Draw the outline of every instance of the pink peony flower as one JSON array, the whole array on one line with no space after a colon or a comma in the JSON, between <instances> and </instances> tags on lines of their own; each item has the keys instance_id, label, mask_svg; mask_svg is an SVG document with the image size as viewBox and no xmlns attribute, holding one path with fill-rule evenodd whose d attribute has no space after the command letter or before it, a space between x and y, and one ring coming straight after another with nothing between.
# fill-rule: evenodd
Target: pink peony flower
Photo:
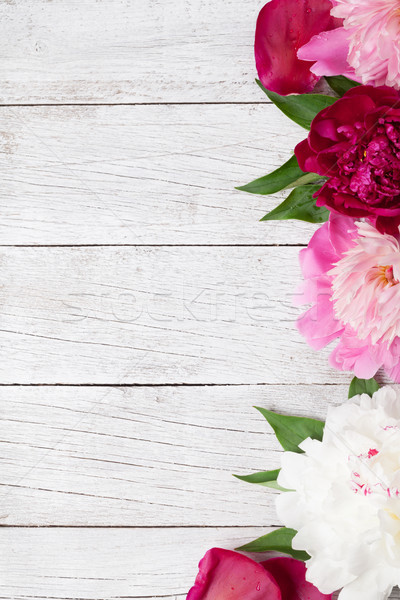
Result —
<instances>
[{"instance_id":1,"label":"pink peony flower","mask_svg":"<svg viewBox=\"0 0 400 600\"><path fill-rule=\"evenodd\" d=\"M257 23L255 39L255 55L257 70L261 81L266 88L282 95L311 92L320 77L310 71L312 64L298 59L297 54L298 49L307 43L314 35L340 26L342 22L331 16L330 12L332 5L331 0L272 0L264 6L259 15Z\"/></svg>"},{"instance_id":2,"label":"pink peony flower","mask_svg":"<svg viewBox=\"0 0 400 600\"><path fill-rule=\"evenodd\" d=\"M332 15L344 19L344 28L348 32L349 42L349 48L348 63L354 70L358 79L364 84L383 85L400 88L400 0L335 0L336 5L332 11Z\"/></svg>"},{"instance_id":3,"label":"pink peony flower","mask_svg":"<svg viewBox=\"0 0 400 600\"><path fill-rule=\"evenodd\" d=\"M329 210L357 218L367 217L382 231L397 233L400 222L400 93L391 88L385 87L360 86L352 89L331 106L319 113L312 122L310 136L296 147L295 152L301 169L329 177L327 181L316 194L318 206L326 206Z\"/></svg>"},{"instance_id":4,"label":"pink peony flower","mask_svg":"<svg viewBox=\"0 0 400 600\"><path fill-rule=\"evenodd\" d=\"M305 564L292 558L275 558L261 563L257 563L250 559L236 552L214 548L209 550L199 564L199 570L194 587L188 593L187 600L325 600L331 600L331 596L322 595L313 585L307 582L305 578L306 572Z\"/></svg>"},{"instance_id":5,"label":"pink peony flower","mask_svg":"<svg viewBox=\"0 0 400 600\"><path fill-rule=\"evenodd\" d=\"M338 32L329 31L323 34L318 34L308 43L299 50L298 57L303 60L316 61L311 67L311 71L318 76L343 74L364 84L383 85L400 88L400 0L333 0L334 6L331 12L332 16L343 19L343 26Z\"/></svg>"},{"instance_id":6,"label":"pink peony flower","mask_svg":"<svg viewBox=\"0 0 400 600\"><path fill-rule=\"evenodd\" d=\"M302 287L301 303L311 303L312 307L298 320L298 328L314 349L320 349L339 337L339 343L331 355L331 363L336 369L353 371L358 378L372 378L382 366L394 381L400 382L400 235L383 234L370 224L365 222L356 223L350 218L332 214L328 223L324 224L314 235L307 248L300 252L300 261L305 281Z\"/></svg>"}]
</instances>

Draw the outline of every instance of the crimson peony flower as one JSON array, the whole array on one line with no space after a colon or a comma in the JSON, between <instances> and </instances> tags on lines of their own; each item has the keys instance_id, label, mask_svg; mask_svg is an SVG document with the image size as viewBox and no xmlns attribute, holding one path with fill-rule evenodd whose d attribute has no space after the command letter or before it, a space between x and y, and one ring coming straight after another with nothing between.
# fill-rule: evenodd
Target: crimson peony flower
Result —
<instances>
[{"instance_id":1,"label":"crimson peony flower","mask_svg":"<svg viewBox=\"0 0 400 600\"><path fill-rule=\"evenodd\" d=\"M331 596L323 595L311 584L305 580L306 568L304 563L291 558L274 558L264 562L258 563L236 552L214 548L209 550L199 564L199 572L194 586L188 593L187 600L327 600L331 600Z\"/></svg>"},{"instance_id":2,"label":"crimson peony flower","mask_svg":"<svg viewBox=\"0 0 400 600\"><path fill-rule=\"evenodd\" d=\"M302 169L328 177L328 180L316 194L318 206L324 206L334 212L357 218L369 218L380 232L397 233L400 222L400 93L389 87L360 86L350 90L334 104L320 112L313 121L309 137L296 147L295 154Z\"/></svg>"},{"instance_id":3,"label":"crimson peony flower","mask_svg":"<svg viewBox=\"0 0 400 600\"><path fill-rule=\"evenodd\" d=\"M263 85L268 89L282 95L311 92L320 77L311 72L314 62L306 62L297 58L297 52L301 47L309 42L312 37L323 31L329 31L342 24L342 20L332 17L330 13L332 6L331 0L272 0L264 6L259 15L257 23L255 39L255 56L258 75Z\"/></svg>"}]
</instances>

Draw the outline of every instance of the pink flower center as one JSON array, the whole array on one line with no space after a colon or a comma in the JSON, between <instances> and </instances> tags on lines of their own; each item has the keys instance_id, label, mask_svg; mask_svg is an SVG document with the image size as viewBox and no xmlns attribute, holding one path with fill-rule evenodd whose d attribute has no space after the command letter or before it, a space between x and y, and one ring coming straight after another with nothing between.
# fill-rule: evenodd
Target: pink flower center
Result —
<instances>
[{"instance_id":1,"label":"pink flower center","mask_svg":"<svg viewBox=\"0 0 400 600\"><path fill-rule=\"evenodd\" d=\"M395 278L393 270L393 266L381 265L383 266L377 266L373 267L367 276L367 280L369 276L371 281L374 279L378 280L379 284L392 286L399 284L399 280Z\"/></svg>"},{"instance_id":2,"label":"pink flower center","mask_svg":"<svg viewBox=\"0 0 400 600\"><path fill-rule=\"evenodd\" d=\"M346 326L350 326L360 340L366 340L372 344L382 343L391 344L400 334L400 265L400 245L398 239L387 234L381 234L368 223L357 223L358 235L354 240L355 245L347 251L329 273L332 278L332 298L335 316Z\"/></svg>"}]
</instances>

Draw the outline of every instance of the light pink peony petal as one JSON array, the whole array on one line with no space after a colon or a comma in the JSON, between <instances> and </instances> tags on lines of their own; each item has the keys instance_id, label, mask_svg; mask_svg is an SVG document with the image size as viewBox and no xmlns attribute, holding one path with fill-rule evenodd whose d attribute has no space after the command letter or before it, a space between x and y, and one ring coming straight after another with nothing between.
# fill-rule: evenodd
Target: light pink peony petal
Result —
<instances>
[{"instance_id":1,"label":"light pink peony petal","mask_svg":"<svg viewBox=\"0 0 400 600\"><path fill-rule=\"evenodd\" d=\"M299 48L305 45L315 34L338 27L342 22L330 16L332 4L329 0L271 0L260 12L257 23L255 41L255 55L257 70L261 81L266 88L282 95L311 92L320 77L310 71L312 64L301 60L296 56Z\"/></svg>"},{"instance_id":2,"label":"light pink peony petal","mask_svg":"<svg viewBox=\"0 0 400 600\"><path fill-rule=\"evenodd\" d=\"M355 242L353 241L357 233L357 228L354 219L332 213L329 220L329 228L330 240L334 248L337 257L339 257L350 248L354 246Z\"/></svg>"},{"instance_id":3,"label":"light pink peony petal","mask_svg":"<svg viewBox=\"0 0 400 600\"><path fill-rule=\"evenodd\" d=\"M280 589L272 575L268 573L262 565L236 552L215 548L209 550L199 564L199 572L194 586L187 595L187 600L260 600L264 598L271 600L282 600Z\"/></svg>"},{"instance_id":4,"label":"light pink peony petal","mask_svg":"<svg viewBox=\"0 0 400 600\"><path fill-rule=\"evenodd\" d=\"M311 347L316 350L320 350L332 341L340 336L344 329L343 325L334 315L332 303L328 294L319 294L316 304L300 317L297 322L297 327L300 333L304 336Z\"/></svg>"},{"instance_id":5,"label":"light pink peony petal","mask_svg":"<svg viewBox=\"0 0 400 600\"><path fill-rule=\"evenodd\" d=\"M308 247L301 250L299 255L302 271L305 278L308 279L316 277L329 271L332 265L340 257L334 250L331 241L329 227L329 222L327 222L315 232L310 241Z\"/></svg>"},{"instance_id":6,"label":"light pink peony petal","mask_svg":"<svg viewBox=\"0 0 400 600\"><path fill-rule=\"evenodd\" d=\"M357 74L357 80L365 84L369 83L378 86L385 84L400 89L400 31L399 4L397 0L337 0L332 12L336 17L344 19L343 25L349 36L349 45L348 62Z\"/></svg>"},{"instance_id":7,"label":"light pink peony petal","mask_svg":"<svg viewBox=\"0 0 400 600\"><path fill-rule=\"evenodd\" d=\"M306 567L304 563L292 558L278 557L261 563L264 567L274 578L278 584L281 590L282 596L284 600L330 600L331 596L322 594L317 588L306 580Z\"/></svg>"},{"instance_id":8,"label":"light pink peony petal","mask_svg":"<svg viewBox=\"0 0 400 600\"><path fill-rule=\"evenodd\" d=\"M381 362L377 361L371 348L365 340L360 340L352 333L344 333L341 338L338 345L331 354L330 361L331 366L339 370L352 371L358 378L365 379L369 379L375 376L382 364Z\"/></svg>"},{"instance_id":9,"label":"light pink peony petal","mask_svg":"<svg viewBox=\"0 0 400 600\"><path fill-rule=\"evenodd\" d=\"M400 383L400 361L398 357L398 361L396 365L392 368L386 368L386 370L390 378L396 383Z\"/></svg>"},{"instance_id":10,"label":"light pink peony petal","mask_svg":"<svg viewBox=\"0 0 400 600\"><path fill-rule=\"evenodd\" d=\"M316 35L306 44L298 50L298 58L305 61L311 61L315 63L311 67L311 71L316 75L320 77L325 75L330 76L343 75L352 79L356 78L355 70L349 66L347 59L349 52L349 33L342 27L329 31L324 31Z\"/></svg>"}]
</instances>

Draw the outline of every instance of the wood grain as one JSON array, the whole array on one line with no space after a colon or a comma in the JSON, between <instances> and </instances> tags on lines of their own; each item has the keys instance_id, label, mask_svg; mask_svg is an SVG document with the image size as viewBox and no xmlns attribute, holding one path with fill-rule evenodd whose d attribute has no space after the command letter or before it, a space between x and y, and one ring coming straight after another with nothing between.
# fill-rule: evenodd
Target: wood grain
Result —
<instances>
[{"instance_id":1,"label":"wood grain","mask_svg":"<svg viewBox=\"0 0 400 600\"><path fill-rule=\"evenodd\" d=\"M0 383L127 384L191 383L196 384L291 383L346 383L349 374L335 372L328 364L328 352L313 352L296 330L295 321L301 311L292 305L299 279L298 248L186 248L124 248L104 248L2 248L0 255L1 290L0 357Z\"/></svg>"},{"instance_id":2,"label":"wood grain","mask_svg":"<svg viewBox=\"0 0 400 600\"><path fill-rule=\"evenodd\" d=\"M181 529L67 529L1 528L0 533L1 545L9 551L0 555L0 566L2 577L1 600L29 600L114 600L119 597L134 600L146 600L166 597L171 600L185 600L188 589L193 585L199 559L210 547L217 546L232 549L242 543L268 532L269 528L252 528L216 529L197 528ZM398 589L391 597L399 599ZM265 555L259 555L258 560L266 559Z\"/></svg>"},{"instance_id":3,"label":"wood grain","mask_svg":"<svg viewBox=\"0 0 400 600\"><path fill-rule=\"evenodd\" d=\"M204 528L172 529L131 528L127 529L51 529L1 528L0 533L1 544L9 551L0 555L0 569L2 573L2 584L0 598L18 600L50 598L54 600L114 600L119 597L140 600L156 598L169 598L173 600L184 600L189 589L193 585L199 559L210 547L217 546L233 549L240 544L269 531L269 528L257 528L209 529Z\"/></svg>"},{"instance_id":4,"label":"wood grain","mask_svg":"<svg viewBox=\"0 0 400 600\"><path fill-rule=\"evenodd\" d=\"M0 37L2 41L0 75L2 83L0 100L5 104L27 103L160 102L225 102L252 101L262 98L262 93L255 88L254 81L256 74L253 51L255 21L263 2L252 0L242 3L232 0L165 0L161 2L134 0L74 0L66 2L62 0L8 0L0 5Z\"/></svg>"},{"instance_id":5,"label":"wood grain","mask_svg":"<svg viewBox=\"0 0 400 600\"><path fill-rule=\"evenodd\" d=\"M0 537L1 600L114 600L118 598L183 600L194 579L199 558L212 546L233 548L268 531L275 523L274 492L233 480L231 474L276 467L281 453L264 420L250 407L255 404L283 412L324 417L327 404L339 403L346 394L349 376L331 371L325 354L310 351L295 330L292 297L299 278L298 247L307 243L315 227L297 222L261 224L257 221L287 194L265 197L250 196L232 189L281 166L305 133L268 104L254 82L253 38L256 16L264 2L229 0L50 0L8 0L0 4L1 81L0 106L0 167L2 173L0 235Z\"/></svg>"},{"instance_id":6,"label":"wood grain","mask_svg":"<svg viewBox=\"0 0 400 600\"><path fill-rule=\"evenodd\" d=\"M283 192L272 197L251 195L233 189L277 168L290 157L297 142L305 137L305 131L290 121L273 105L263 104L258 106L239 105L201 106L18 107L0 109L0 168L3 174L0 195L2 210L0 225L0 244L174 244L307 244L315 227L297 221L258 223L260 219L289 193Z\"/></svg>"},{"instance_id":7,"label":"wood grain","mask_svg":"<svg viewBox=\"0 0 400 600\"><path fill-rule=\"evenodd\" d=\"M256 405L281 412L325 418L327 406L343 402L347 396L347 386L295 386L152 387L136 388L0 387L1 425L0 453L2 461L0 500L0 525L79 525L214 526L239 526L277 523L274 492L262 487L249 485L233 478L232 473L242 474L279 467L281 449L265 419L252 407Z\"/></svg>"}]
</instances>

